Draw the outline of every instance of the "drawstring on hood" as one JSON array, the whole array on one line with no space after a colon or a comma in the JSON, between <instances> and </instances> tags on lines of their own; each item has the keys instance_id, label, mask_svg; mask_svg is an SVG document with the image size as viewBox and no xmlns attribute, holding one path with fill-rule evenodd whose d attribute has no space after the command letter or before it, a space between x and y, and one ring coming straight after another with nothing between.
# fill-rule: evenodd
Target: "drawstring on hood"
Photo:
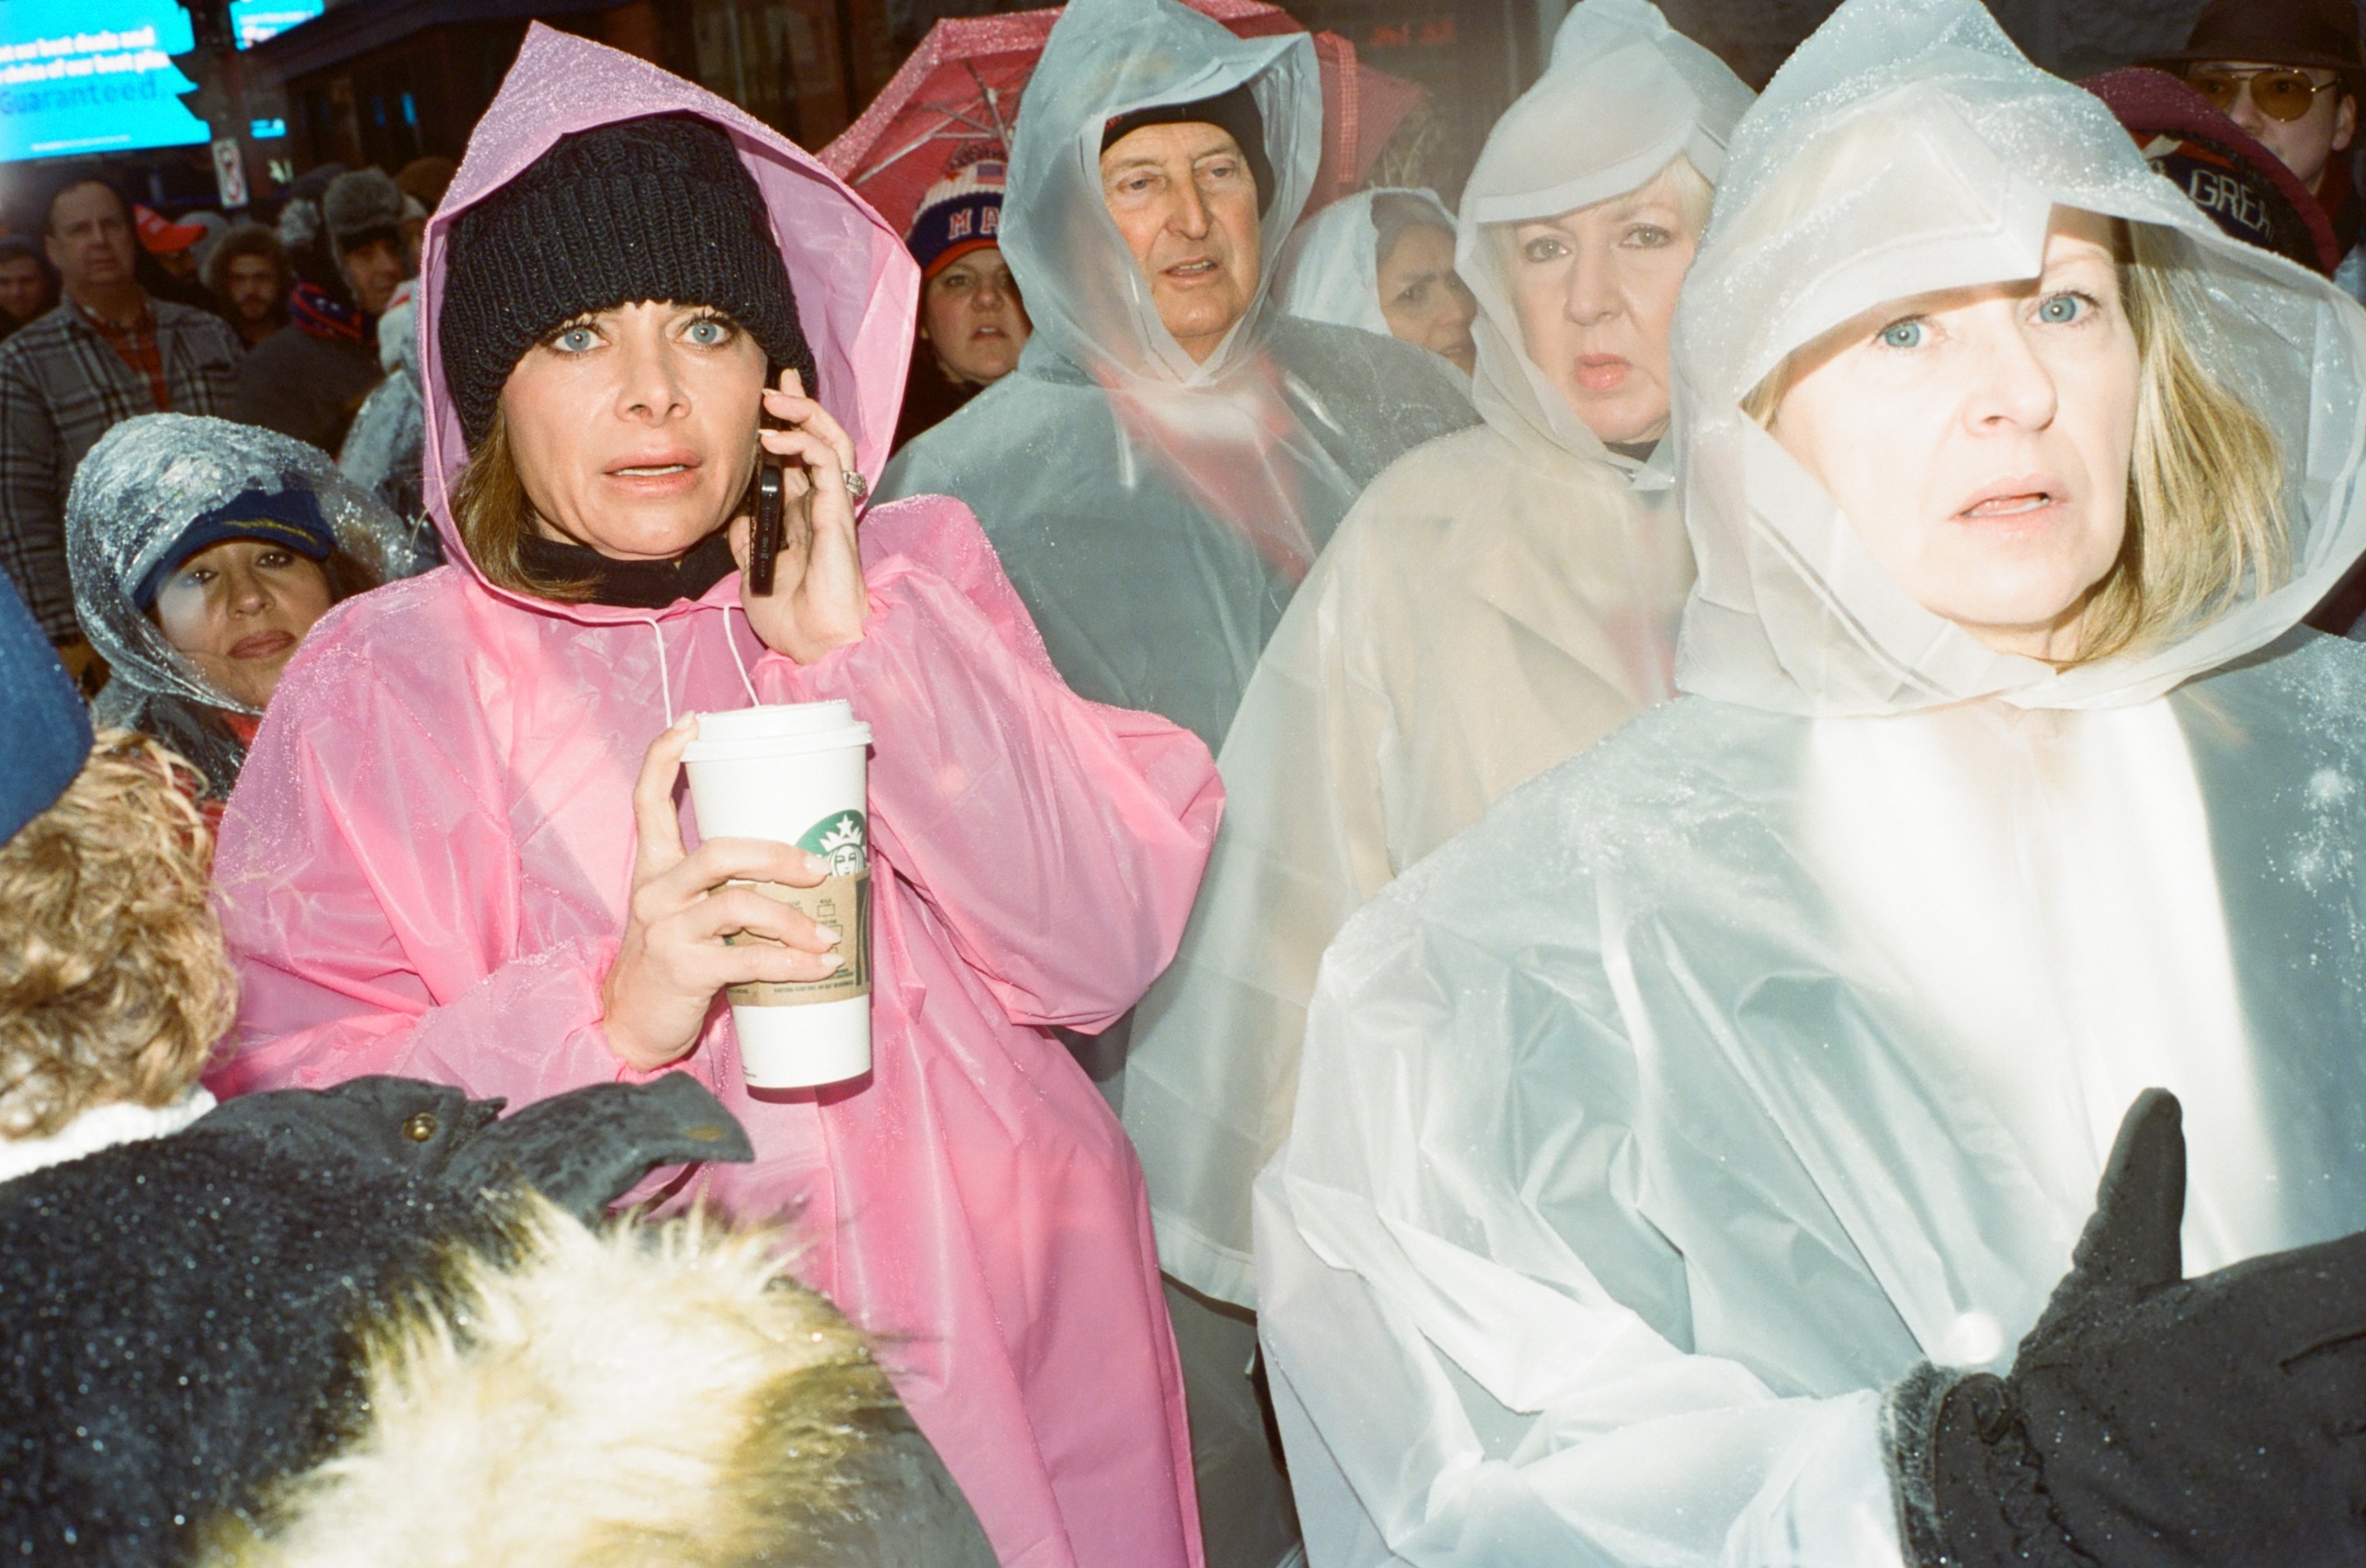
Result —
<instances>
[{"instance_id":1,"label":"drawstring on hood","mask_svg":"<svg viewBox=\"0 0 2366 1568\"><path fill-rule=\"evenodd\" d=\"M666 728L670 728L677 720L672 701L670 667L658 615L650 615L643 622L650 628L655 644L659 671L659 690L666 717ZM727 636L730 615L737 611L744 615L744 608L735 604L708 604L703 602L693 608L717 608L722 611L727 633L725 639L751 706L760 705L761 700L757 692L749 671L738 649L737 639Z\"/></svg>"}]
</instances>

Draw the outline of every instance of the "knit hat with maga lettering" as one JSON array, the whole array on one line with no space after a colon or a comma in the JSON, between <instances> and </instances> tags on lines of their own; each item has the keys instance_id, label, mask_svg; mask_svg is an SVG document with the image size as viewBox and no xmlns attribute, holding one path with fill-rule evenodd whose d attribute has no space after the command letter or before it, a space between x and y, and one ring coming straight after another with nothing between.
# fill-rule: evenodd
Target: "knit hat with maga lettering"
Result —
<instances>
[{"instance_id":1,"label":"knit hat with maga lettering","mask_svg":"<svg viewBox=\"0 0 2366 1568\"><path fill-rule=\"evenodd\" d=\"M506 378L523 356L557 326L578 316L644 300L706 305L731 316L767 353L769 386L784 367L798 369L808 395L818 390L814 362L760 193L724 130L693 116L670 115L617 122L563 138L515 178L461 214L451 228L439 334L444 377L472 448L489 433Z\"/></svg>"}]
</instances>

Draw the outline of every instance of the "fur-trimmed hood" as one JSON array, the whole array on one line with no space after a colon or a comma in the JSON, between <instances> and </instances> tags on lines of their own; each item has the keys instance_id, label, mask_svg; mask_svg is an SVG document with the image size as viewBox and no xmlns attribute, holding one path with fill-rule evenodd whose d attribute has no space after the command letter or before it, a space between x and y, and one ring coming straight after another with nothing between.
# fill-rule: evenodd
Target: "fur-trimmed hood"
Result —
<instances>
[{"instance_id":1,"label":"fur-trimmed hood","mask_svg":"<svg viewBox=\"0 0 2366 1568\"><path fill-rule=\"evenodd\" d=\"M597 1234L546 1201L528 1198L511 1219L514 1258L472 1249L447 1254L429 1307L386 1312L368 1323L361 1346L367 1424L326 1461L273 1491L258 1518L225 1516L208 1532L205 1568L549 1568L659 1562L686 1568L764 1563L990 1568L995 1561L974 1516L853 1329L825 1299L791 1281L781 1237L729 1228L704 1217Z\"/></svg>"}]
</instances>

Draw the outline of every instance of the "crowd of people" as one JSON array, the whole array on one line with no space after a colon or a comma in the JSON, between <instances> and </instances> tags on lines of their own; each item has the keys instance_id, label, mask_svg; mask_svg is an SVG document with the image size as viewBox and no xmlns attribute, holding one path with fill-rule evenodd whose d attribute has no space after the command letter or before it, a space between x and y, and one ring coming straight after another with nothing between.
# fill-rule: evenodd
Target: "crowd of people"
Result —
<instances>
[{"instance_id":1,"label":"crowd of people","mask_svg":"<svg viewBox=\"0 0 2366 1568\"><path fill-rule=\"evenodd\" d=\"M2074 85L2035 68L1976 0L1845 0L1759 92L1645 0L1579 0L1457 194L1380 184L1314 209L1324 81L1309 34L1239 35L1172 0L1068 0L1008 142L964 146L896 226L804 148L648 62L536 27L458 163L313 172L265 224L152 210L80 164L52 173L38 233L0 260L0 1557L113 1563L806 1562L1048 1567L2333 1563L2366 1558L2366 221L2350 165L2366 55L2343 0L2211 0L2183 48ZM809 844L701 834L682 779L704 715L832 702L869 727L862 933L787 897L844 870ZM870 1069L818 1090L751 1087L727 994L825 983L855 963L869 987Z\"/></svg>"}]
</instances>

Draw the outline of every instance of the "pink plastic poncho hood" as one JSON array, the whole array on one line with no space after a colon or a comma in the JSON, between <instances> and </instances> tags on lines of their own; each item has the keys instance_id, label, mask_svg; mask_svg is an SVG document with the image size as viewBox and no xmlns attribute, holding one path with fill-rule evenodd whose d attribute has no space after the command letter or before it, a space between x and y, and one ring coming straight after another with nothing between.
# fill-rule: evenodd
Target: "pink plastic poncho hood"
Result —
<instances>
[{"instance_id":1,"label":"pink plastic poncho hood","mask_svg":"<svg viewBox=\"0 0 2366 1568\"><path fill-rule=\"evenodd\" d=\"M636 845L630 797L646 747L677 712L845 699L871 727L873 1071L867 1079L758 1100L742 1083L728 1009L718 1006L680 1069L712 1086L749 1132L757 1157L651 1183L668 1207L703 1196L741 1220L786 1223L799 1248L794 1270L867 1331L911 1413L970 1500L1005 1568L1191 1568L1200 1559L1187 1425L1138 1166L1120 1127L1053 1031L1103 1029L1129 1010L1174 953L1212 839L1221 796L1205 747L1165 719L1087 704L1062 683L975 518L958 502L929 495L870 508L859 534L871 612L862 640L802 667L760 643L739 615L736 572L694 602L648 611L546 603L489 585L461 547L445 494L465 451L443 380L437 325L449 223L568 133L617 119L688 110L728 129L768 203L827 401L875 478L895 423L914 321L917 272L896 235L817 163L715 97L608 49L535 28L427 233L420 321L428 425L426 494L455 564L337 605L289 662L225 818L215 869L224 930L242 969L242 1013L216 1090L319 1086L377 1072L435 1079L518 1106L580 1085L633 1077L606 1043L603 988L625 927Z\"/></svg>"},{"instance_id":2,"label":"pink plastic poncho hood","mask_svg":"<svg viewBox=\"0 0 2366 1568\"><path fill-rule=\"evenodd\" d=\"M563 137L592 128L657 115L690 112L728 130L769 209L772 230L794 285L799 315L830 411L852 437L862 472L875 483L886 458L896 422L917 318L918 272L898 234L819 162L731 103L637 58L537 23L531 27L514 66L472 134L465 159L425 231L418 294L419 360L428 400L423 491L452 560L470 560L452 518L447 489L468 456L456 409L445 391L439 333L450 229L461 214L515 178ZM592 620L647 619L641 612L535 602L536 608Z\"/></svg>"}]
</instances>

